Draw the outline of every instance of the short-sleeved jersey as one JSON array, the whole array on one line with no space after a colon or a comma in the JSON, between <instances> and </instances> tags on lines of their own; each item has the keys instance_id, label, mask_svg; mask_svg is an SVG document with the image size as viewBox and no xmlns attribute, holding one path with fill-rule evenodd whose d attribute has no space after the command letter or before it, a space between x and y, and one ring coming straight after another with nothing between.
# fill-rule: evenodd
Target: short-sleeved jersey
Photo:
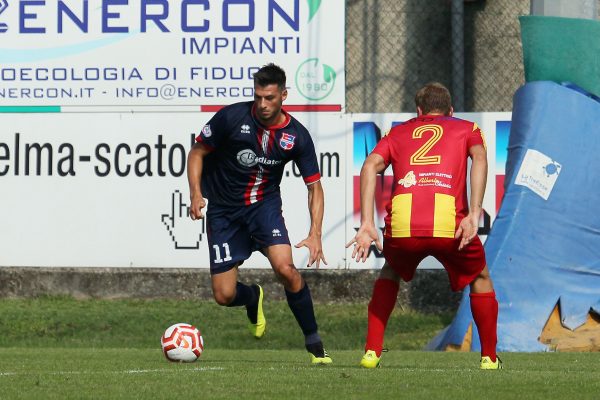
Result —
<instances>
[{"instance_id":1,"label":"short-sleeved jersey","mask_svg":"<svg viewBox=\"0 0 600 400\"><path fill-rule=\"evenodd\" d=\"M211 151L204 159L201 183L203 194L212 205L233 206L250 205L271 196L280 195L280 186L285 164L293 159L307 185L320 180L320 174L312 139L306 128L302 124L285 112L285 120L281 125L264 127L259 123L254 113L253 102L244 102L230 105L217 112L203 128L196 141L202 143Z\"/></svg>"},{"instance_id":2,"label":"short-sleeved jersey","mask_svg":"<svg viewBox=\"0 0 600 400\"><path fill-rule=\"evenodd\" d=\"M468 205L466 185L467 163L470 147L479 144L485 145L483 135L475 123L448 116L424 115L395 126L376 146L372 152L382 156L386 165L392 164L394 179L391 200L387 207L386 225L384 237L454 237L458 224L468 213Z\"/></svg>"}]
</instances>

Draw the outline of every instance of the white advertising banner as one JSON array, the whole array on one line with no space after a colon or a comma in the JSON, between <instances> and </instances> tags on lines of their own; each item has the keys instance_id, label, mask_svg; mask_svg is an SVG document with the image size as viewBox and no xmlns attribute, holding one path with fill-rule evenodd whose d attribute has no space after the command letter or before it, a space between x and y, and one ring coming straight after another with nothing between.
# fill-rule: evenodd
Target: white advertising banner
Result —
<instances>
[{"instance_id":1,"label":"white advertising banner","mask_svg":"<svg viewBox=\"0 0 600 400\"><path fill-rule=\"evenodd\" d=\"M345 2L340 0L52 0L1 0L0 5L0 102L3 107L32 107L70 112L117 111L125 109L175 111L215 111L213 107L253 98L253 73L265 63L274 62L286 70L289 89L288 104L298 110L318 110L341 111L345 103L344 51L345 33Z\"/></svg>"},{"instance_id":2,"label":"white advertising banner","mask_svg":"<svg viewBox=\"0 0 600 400\"><path fill-rule=\"evenodd\" d=\"M191 221L188 216L189 193L186 172L186 157L194 138L211 115L198 113L140 114L83 114L58 113L54 114L3 114L0 129L0 181L2 188L0 204L0 266L156 267L209 267L209 260L204 221ZM345 209L345 166L343 159L345 128L343 115L339 113L324 115L297 113L296 117L312 128L326 192L326 203L323 236L326 257L332 267L344 267ZM307 191L299 172L292 164L288 164L282 187L284 215L293 245L299 242L308 234L309 222ZM245 263L251 267L268 267L268 262L259 252ZM294 250L296 264L306 265L309 253L305 248Z\"/></svg>"},{"instance_id":3,"label":"white advertising banner","mask_svg":"<svg viewBox=\"0 0 600 400\"><path fill-rule=\"evenodd\" d=\"M187 217L189 197L186 173L187 153L198 131L221 106L253 98L253 73L271 61L285 68L289 95L284 106L313 134L325 192L325 213L323 225L324 252L330 268L373 268L382 265L382 255L374 251L366 264L355 264L344 246L358 228L358 178L361 164L380 137L396 123L411 118L413 114L345 114L345 0L0 0L0 223L0 266L145 267L209 267L204 221L193 222ZM480 233L484 240L500 204L510 113L475 113L457 115L477 122L486 134L490 169ZM296 168L289 164L282 183L283 211L293 245L305 238L309 227L307 192ZM383 212L392 176L387 171L377 192L378 225L383 228ZM257 252L244 265L268 269L268 261ZM306 249L294 249L295 264L305 266L309 257Z\"/></svg>"},{"instance_id":4,"label":"white advertising banner","mask_svg":"<svg viewBox=\"0 0 600 400\"><path fill-rule=\"evenodd\" d=\"M2 114L0 129L0 222L0 266L97 267L191 267L208 268L209 261L204 221L191 221L188 217L189 194L186 173L186 156L195 136L212 114L204 113L45 113L22 114ZM395 123L411 118L414 114L373 114L303 113L292 113L309 129L315 142L325 193L325 214L323 224L324 252L330 268L376 268L382 265L382 255L374 251L366 263L355 263L344 246L358 227L357 201L360 166L379 138ZM510 124L510 113L469 113L456 115L477 122L486 135L490 168L480 233L484 239L496 214L501 196L507 140ZM282 184L283 211L293 246L308 234L309 218L306 188L293 164L288 163ZM245 263L244 267L269 268L267 260L258 251ZM390 194L380 190L377 194L378 226L383 227L383 207ZM293 249L296 266L304 267L308 259L307 249ZM429 259L423 266L435 268L440 266Z\"/></svg>"}]
</instances>

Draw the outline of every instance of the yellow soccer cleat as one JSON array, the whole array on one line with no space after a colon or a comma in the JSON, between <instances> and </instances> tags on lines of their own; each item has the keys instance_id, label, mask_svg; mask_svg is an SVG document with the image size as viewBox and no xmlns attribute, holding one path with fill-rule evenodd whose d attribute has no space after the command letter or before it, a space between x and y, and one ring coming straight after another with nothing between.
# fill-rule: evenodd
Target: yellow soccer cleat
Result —
<instances>
[{"instance_id":1,"label":"yellow soccer cleat","mask_svg":"<svg viewBox=\"0 0 600 400\"><path fill-rule=\"evenodd\" d=\"M492 361L490 357L486 356L485 356L481 358L480 367L481 370L497 370L502 369L502 364L501 360L497 357L495 362Z\"/></svg>"},{"instance_id":2,"label":"yellow soccer cleat","mask_svg":"<svg viewBox=\"0 0 600 400\"><path fill-rule=\"evenodd\" d=\"M328 353L324 350L322 341L306 345L306 350L310 353L311 364L316 365L323 365L332 364L332 360Z\"/></svg>"},{"instance_id":3,"label":"yellow soccer cleat","mask_svg":"<svg viewBox=\"0 0 600 400\"><path fill-rule=\"evenodd\" d=\"M263 310L263 299L264 295L262 287L260 285L256 285L258 288L259 292L257 310L257 323L255 324L249 323L248 327L252 335L257 339L259 339L263 337L266 331L266 321Z\"/></svg>"},{"instance_id":4,"label":"yellow soccer cleat","mask_svg":"<svg viewBox=\"0 0 600 400\"><path fill-rule=\"evenodd\" d=\"M331 358L325 350L323 350L323 356L321 357L316 356L310 352L311 364L316 365L325 365L332 364L332 360Z\"/></svg>"},{"instance_id":5,"label":"yellow soccer cleat","mask_svg":"<svg viewBox=\"0 0 600 400\"><path fill-rule=\"evenodd\" d=\"M380 367L380 363L381 357L377 357L376 352L372 350L367 350L365 354L363 356L361 360L360 365L364 368L371 369L375 368Z\"/></svg>"}]
</instances>

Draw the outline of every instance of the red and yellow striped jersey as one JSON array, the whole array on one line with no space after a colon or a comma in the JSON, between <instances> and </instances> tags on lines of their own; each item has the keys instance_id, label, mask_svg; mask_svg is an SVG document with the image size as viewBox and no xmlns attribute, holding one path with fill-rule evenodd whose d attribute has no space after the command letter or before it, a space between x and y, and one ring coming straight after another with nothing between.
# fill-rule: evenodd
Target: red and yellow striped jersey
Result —
<instances>
[{"instance_id":1,"label":"red and yellow striped jersey","mask_svg":"<svg viewBox=\"0 0 600 400\"><path fill-rule=\"evenodd\" d=\"M391 200L387 207L386 225L384 237L453 237L460 221L468 214L468 205L466 184L468 151L471 146L485 143L482 133L475 123L448 116L424 115L410 120L393 128L374 148L372 152L382 156L387 166L392 164L394 179Z\"/></svg>"}]
</instances>

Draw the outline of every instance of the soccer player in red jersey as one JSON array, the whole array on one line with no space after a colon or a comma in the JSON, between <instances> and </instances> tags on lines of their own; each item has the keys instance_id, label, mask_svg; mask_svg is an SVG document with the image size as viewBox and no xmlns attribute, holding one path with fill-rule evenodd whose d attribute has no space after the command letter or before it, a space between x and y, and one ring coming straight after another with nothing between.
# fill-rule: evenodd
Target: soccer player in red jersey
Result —
<instances>
[{"instance_id":1,"label":"soccer player in red jersey","mask_svg":"<svg viewBox=\"0 0 600 400\"><path fill-rule=\"evenodd\" d=\"M363 164L360 177L361 209L361 225L356 235L346 246L354 245L352 257L358 262L366 260L372 241L383 252L386 260L375 283L368 309L368 326L365 354L360 362L363 367L372 368L379 366L385 328L390 315L396 303L400 279L410 282L419 263L427 256L433 256L440 261L448 273L452 290L459 291L470 284L470 304L481 342L481 369L499 369L501 366L496 356L498 305L486 262L483 246L477 234L487 176L487 159L485 143L482 133L475 123L452 117L451 94L442 84L434 82L426 85L417 92L415 99L418 116L393 128L376 146ZM391 163L393 171L394 182L385 220L384 241L381 247L374 221L374 196L377 174L383 172ZM470 176L470 202L467 198L466 177L469 156L472 161Z\"/></svg>"}]
</instances>

